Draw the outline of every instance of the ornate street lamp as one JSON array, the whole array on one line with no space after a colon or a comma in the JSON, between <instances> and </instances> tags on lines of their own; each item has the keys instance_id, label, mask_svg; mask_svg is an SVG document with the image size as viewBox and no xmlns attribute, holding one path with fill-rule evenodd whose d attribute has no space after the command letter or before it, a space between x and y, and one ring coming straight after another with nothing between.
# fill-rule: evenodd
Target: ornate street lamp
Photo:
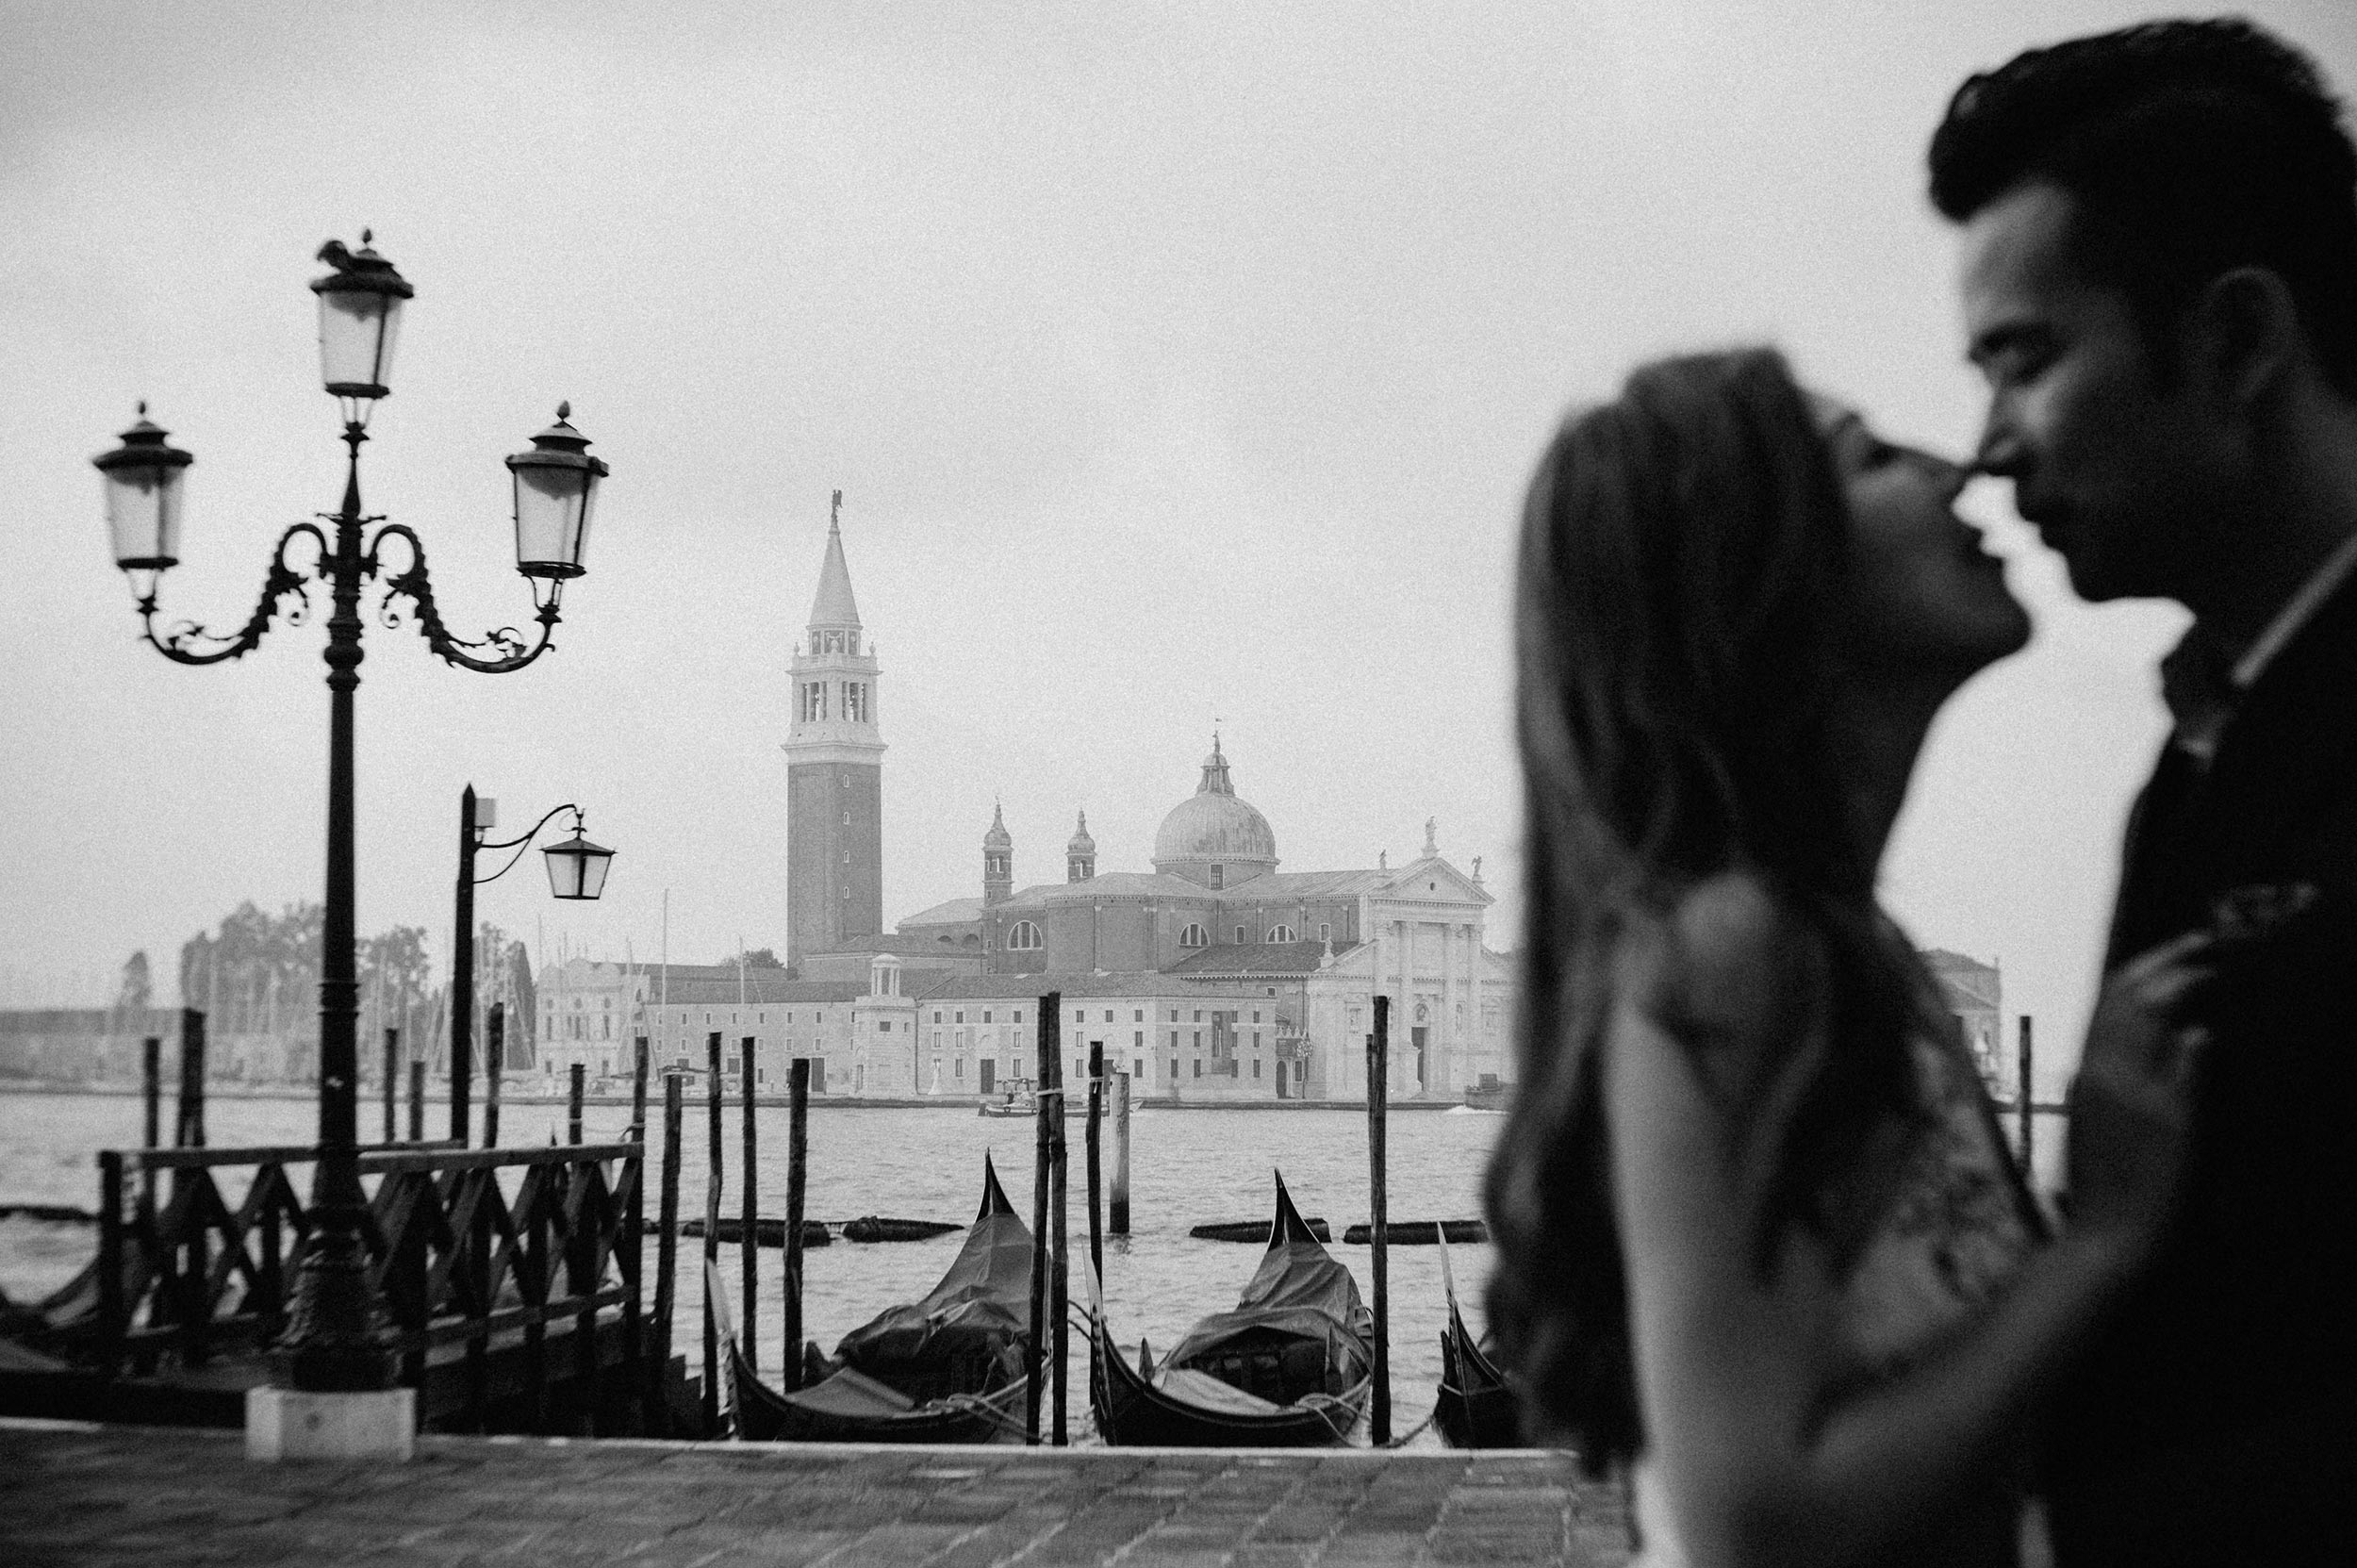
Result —
<instances>
[{"instance_id":1,"label":"ornate street lamp","mask_svg":"<svg viewBox=\"0 0 2357 1568\"><path fill-rule=\"evenodd\" d=\"M462 791L459 860L456 886L451 1025L451 1137L462 1146L469 1140L474 985L473 888L499 879L512 869L543 827L563 812L573 812L572 839L543 848L552 896L566 900L598 900L615 851L588 842L583 834L585 816L576 804L560 805L548 813L526 834L506 841L489 842L487 835L497 823L496 801L477 795L470 784ZM474 876L474 857L478 850L516 850L509 861L486 878ZM500 1073L504 1063L493 1063L487 1071Z\"/></svg>"},{"instance_id":2,"label":"ornate street lamp","mask_svg":"<svg viewBox=\"0 0 2357 1568\"><path fill-rule=\"evenodd\" d=\"M179 664L208 665L238 658L255 648L290 595L289 623L307 619L309 580L327 584L332 606L324 658L331 695L326 878L321 1011L319 1146L311 1225L285 1339L294 1386L309 1393L382 1390L388 1377L381 1310L368 1284L356 1150L356 978L354 958L354 693L362 658L360 598L370 579L383 579L377 618L389 628L403 624L399 599L434 653L453 666L490 674L519 670L550 649L563 581L582 572L580 553L597 483L608 471L565 419L507 462L517 474L518 570L534 584L539 635L530 643L513 628L497 628L473 642L452 636L437 611L421 543L411 529L362 512L356 463L373 404L389 393L389 371L400 315L415 289L368 242L356 254L332 239L318 254L333 270L311 285L318 297L322 385L340 404L348 475L340 509L288 527L272 552L259 601L244 627L226 636L186 621L157 633L157 591L162 574L179 560L183 476L192 459L142 415L116 449L98 457L116 562L130 577L145 637L159 652ZM406 565L396 573L383 553L388 537L404 546ZM312 547L307 562L289 557L299 539Z\"/></svg>"}]
</instances>

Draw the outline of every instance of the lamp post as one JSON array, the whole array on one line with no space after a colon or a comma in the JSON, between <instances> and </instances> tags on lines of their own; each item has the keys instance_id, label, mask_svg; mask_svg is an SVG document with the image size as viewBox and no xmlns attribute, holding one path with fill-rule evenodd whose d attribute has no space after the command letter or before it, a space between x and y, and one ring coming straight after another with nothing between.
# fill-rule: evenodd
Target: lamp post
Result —
<instances>
[{"instance_id":1,"label":"lamp post","mask_svg":"<svg viewBox=\"0 0 2357 1568\"><path fill-rule=\"evenodd\" d=\"M573 803L553 808L521 837L494 843L486 840L496 825L496 801L477 795L470 784L461 792L460 848L456 884L451 1029L451 1138L464 1147L469 1137L470 1072L474 990L473 888L497 880L515 866L542 828L562 812L573 812L572 838L543 849L552 896L560 900L593 900L600 897L614 851L589 842L584 835L585 813ZM488 877L474 876L474 858L477 850L516 849L516 855ZM486 1064L486 1073L501 1072L504 1063Z\"/></svg>"},{"instance_id":2,"label":"lamp post","mask_svg":"<svg viewBox=\"0 0 2357 1568\"><path fill-rule=\"evenodd\" d=\"M581 553L598 482L608 470L569 421L568 404L527 451L510 456L518 570L535 585L536 641L503 627L473 642L453 636L437 611L421 542L408 527L362 513L357 457L374 404L389 393L387 375L403 306L415 291L363 233L359 253L331 239L318 255L333 271L309 286L318 296L322 386L340 404L348 473L340 509L288 526L274 546L258 602L242 629L224 636L186 621L157 633L159 579L179 558L184 477L192 459L142 415L116 449L92 460L101 472L116 562L129 575L147 642L173 662L203 666L239 658L256 648L289 595L288 622L301 623L310 612L306 578L328 585L332 605L324 657L331 698L320 1059L319 1143L311 1223L283 1348L295 1389L309 1395L383 1390L387 1378L381 1311L369 1287L356 1152L356 979L354 956L354 697L363 655L360 599L371 578L384 580L378 618L388 628L404 624L392 602L406 598L411 620L435 654L455 667L494 675L523 668L550 648L564 582L582 573ZM249 1451L279 1457L280 1444L257 1440L249 1403ZM290 550L306 538L313 550L307 567L289 560ZM388 538L404 547L402 570L385 556ZM296 1452L302 1440L288 1434L283 1451ZM302 1418L316 1429L323 1418L313 1411Z\"/></svg>"}]
</instances>

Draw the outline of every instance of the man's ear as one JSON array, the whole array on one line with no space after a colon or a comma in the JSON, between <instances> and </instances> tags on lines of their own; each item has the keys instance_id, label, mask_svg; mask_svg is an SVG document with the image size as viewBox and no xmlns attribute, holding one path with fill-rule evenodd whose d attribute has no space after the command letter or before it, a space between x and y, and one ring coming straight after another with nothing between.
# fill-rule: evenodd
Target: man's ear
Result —
<instances>
[{"instance_id":1,"label":"man's ear","mask_svg":"<svg viewBox=\"0 0 2357 1568\"><path fill-rule=\"evenodd\" d=\"M2184 321L2185 366L2200 386L2239 412L2248 413L2293 372L2309 352L2296 303L2280 274L2263 266L2244 266L2222 272L2202 289Z\"/></svg>"}]
</instances>

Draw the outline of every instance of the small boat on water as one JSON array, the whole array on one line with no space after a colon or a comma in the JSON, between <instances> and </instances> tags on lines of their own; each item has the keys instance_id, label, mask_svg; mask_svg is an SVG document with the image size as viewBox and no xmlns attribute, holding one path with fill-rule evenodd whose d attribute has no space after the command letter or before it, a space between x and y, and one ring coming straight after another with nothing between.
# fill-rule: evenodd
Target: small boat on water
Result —
<instances>
[{"instance_id":1,"label":"small boat on water","mask_svg":"<svg viewBox=\"0 0 2357 1568\"><path fill-rule=\"evenodd\" d=\"M1440 1336L1443 1372L1436 1395L1434 1422L1450 1446L1461 1448L1492 1448L1519 1446L1523 1442L1516 1398L1502 1370L1496 1366L1465 1324L1455 1289L1445 1233L1439 1242L1447 1316Z\"/></svg>"},{"instance_id":2,"label":"small boat on water","mask_svg":"<svg viewBox=\"0 0 2357 1568\"><path fill-rule=\"evenodd\" d=\"M986 1153L981 1204L959 1255L930 1294L917 1301L893 1307L846 1337L812 1384L790 1393L771 1387L747 1363L729 1318L726 1285L708 1268L706 1281L724 1337L737 1435L747 1441L807 1441L912 1444L981 1444L1020 1429L1025 1394L1024 1353L1028 1336L1033 1239L1005 1196Z\"/></svg>"},{"instance_id":3,"label":"small boat on water","mask_svg":"<svg viewBox=\"0 0 2357 1568\"><path fill-rule=\"evenodd\" d=\"M1368 1397L1373 1362L1373 1320L1348 1270L1327 1251L1297 1213L1279 1173L1267 1250L1235 1309L1199 1321L1157 1366L1143 1341L1134 1367L1111 1337L1096 1280L1089 1279L1093 1339L1092 1405L1100 1437L1111 1445L1327 1447L1344 1444Z\"/></svg>"},{"instance_id":4,"label":"small boat on water","mask_svg":"<svg viewBox=\"0 0 2357 1568\"><path fill-rule=\"evenodd\" d=\"M1002 1088L997 1098L985 1098L978 1102L978 1114L986 1117L1030 1117L1036 1114L1037 1107L1034 1084L1030 1079L1017 1077L1002 1081Z\"/></svg>"}]
</instances>

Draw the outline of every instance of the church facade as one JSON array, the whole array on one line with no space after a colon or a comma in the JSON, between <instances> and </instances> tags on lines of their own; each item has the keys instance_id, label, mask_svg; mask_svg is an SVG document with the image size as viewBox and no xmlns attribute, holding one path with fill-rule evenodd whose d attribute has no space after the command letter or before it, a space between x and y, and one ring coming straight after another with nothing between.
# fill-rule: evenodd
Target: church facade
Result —
<instances>
[{"instance_id":1,"label":"church facade","mask_svg":"<svg viewBox=\"0 0 2357 1568\"><path fill-rule=\"evenodd\" d=\"M1056 993L1064 1065L1077 1082L1096 1044L1141 1098L1184 1101L1364 1101L1376 999L1389 999L1388 1095L1396 1101L1454 1101L1510 1081L1520 987L1515 964L1489 949L1480 859L1463 870L1441 851L1431 820L1420 853L1400 867L1286 870L1272 824L1241 793L1218 734L1193 787L1163 817L1144 867L1105 869L1083 813L1064 847L1062 879L1022 884L1016 875L1017 847L996 808L981 843L979 888L883 925L880 664L859 618L842 542L837 492L805 641L793 652L787 735L787 968L571 963L539 976L542 1071L558 1082L577 1059L592 1077L628 1073L631 1039L646 1037L657 1070L704 1070L710 1034L723 1036L723 1082L737 1088L746 1040L753 1042L755 1093L783 1093L791 1060L811 1059L814 1089L832 1098L974 1099L1037 1074L1041 1000ZM2010 1063L2002 1036L2000 978L1995 966L1935 949L1925 954L1959 1028L2001 1094Z\"/></svg>"}]
</instances>

